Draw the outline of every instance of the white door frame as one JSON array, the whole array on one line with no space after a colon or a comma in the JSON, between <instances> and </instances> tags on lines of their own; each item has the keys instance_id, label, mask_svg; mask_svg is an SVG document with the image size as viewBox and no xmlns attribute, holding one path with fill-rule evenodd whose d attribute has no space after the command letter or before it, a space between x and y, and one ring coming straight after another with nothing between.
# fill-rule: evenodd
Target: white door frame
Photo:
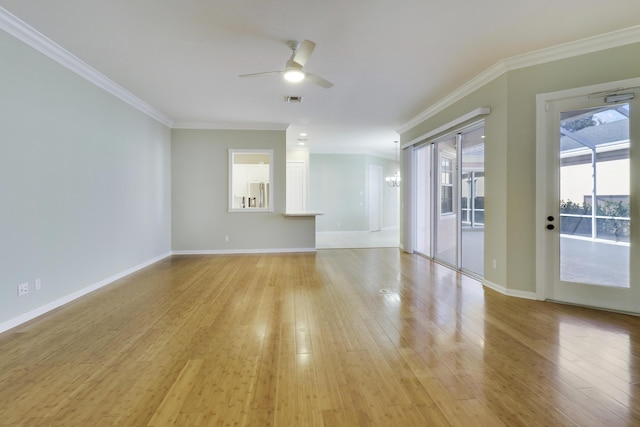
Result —
<instances>
[{"instance_id":1,"label":"white door frame","mask_svg":"<svg viewBox=\"0 0 640 427\"><path fill-rule=\"evenodd\" d=\"M554 266L549 265L549 260L547 252L549 235L546 226L548 225L547 216L552 215L557 215L546 196L550 180L548 172L546 149L550 143L548 127L550 125L547 112L549 103L562 100L582 97L592 94L599 94L614 91L621 88L632 88L640 86L640 77L621 81L604 83L585 87L568 89L556 92L539 94L536 97L536 223L536 297L541 300L550 299L551 295L547 287L546 272ZM632 167L631 195L638 194L639 187L638 183L634 183L634 172ZM639 277L638 272L639 268L631 263L631 279ZM638 209L632 209L632 224L638 224ZM634 253L634 247L638 239L632 235L632 258Z\"/></svg>"},{"instance_id":2,"label":"white door frame","mask_svg":"<svg viewBox=\"0 0 640 427\"><path fill-rule=\"evenodd\" d=\"M380 231L382 228L382 210L383 206L382 201L383 194L382 193L383 167L378 165L369 164L368 183L368 218L369 216L368 227L369 231Z\"/></svg>"}]
</instances>

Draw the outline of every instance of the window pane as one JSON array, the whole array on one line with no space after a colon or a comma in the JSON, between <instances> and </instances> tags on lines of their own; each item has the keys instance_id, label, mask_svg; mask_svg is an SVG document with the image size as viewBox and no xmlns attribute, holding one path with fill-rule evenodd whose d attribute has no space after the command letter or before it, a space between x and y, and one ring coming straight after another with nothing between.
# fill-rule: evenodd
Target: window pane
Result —
<instances>
[{"instance_id":1,"label":"window pane","mask_svg":"<svg viewBox=\"0 0 640 427\"><path fill-rule=\"evenodd\" d=\"M439 161L436 163L440 169L433 175L439 178L435 185L438 190L436 214L435 223L435 258L457 267L456 265L457 255L457 220L455 200L455 190L456 184L455 180L454 167L456 163L456 137L454 136L445 140L435 143L436 151Z\"/></svg>"},{"instance_id":2,"label":"window pane","mask_svg":"<svg viewBox=\"0 0 640 427\"><path fill-rule=\"evenodd\" d=\"M623 104L561 113L560 128L560 237L560 281L606 286L629 287L630 239L630 154L628 104Z\"/></svg>"},{"instance_id":3,"label":"window pane","mask_svg":"<svg viewBox=\"0 0 640 427\"><path fill-rule=\"evenodd\" d=\"M230 201L229 211L257 211L272 210L272 189L271 185L272 177L272 159L273 155L272 150L252 150L230 149L229 175L230 179L229 191Z\"/></svg>"},{"instance_id":4,"label":"window pane","mask_svg":"<svg viewBox=\"0 0 640 427\"><path fill-rule=\"evenodd\" d=\"M416 251L427 256L431 256L431 237L432 199L431 168L432 170L431 157L431 145L418 148L415 152L416 156L416 226L417 230Z\"/></svg>"},{"instance_id":5,"label":"window pane","mask_svg":"<svg viewBox=\"0 0 640 427\"><path fill-rule=\"evenodd\" d=\"M461 193L460 197L461 209L461 268L480 275L484 274L484 182L484 127L462 134L461 141Z\"/></svg>"},{"instance_id":6,"label":"window pane","mask_svg":"<svg viewBox=\"0 0 640 427\"><path fill-rule=\"evenodd\" d=\"M453 187L444 185L442 187L441 212L443 213L453 213Z\"/></svg>"}]
</instances>

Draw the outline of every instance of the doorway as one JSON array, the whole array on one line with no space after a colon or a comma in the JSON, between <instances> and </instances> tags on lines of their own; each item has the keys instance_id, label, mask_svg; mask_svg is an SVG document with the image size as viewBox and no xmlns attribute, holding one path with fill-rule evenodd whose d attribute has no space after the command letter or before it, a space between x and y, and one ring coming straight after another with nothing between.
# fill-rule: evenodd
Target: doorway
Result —
<instances>
[{"instance_id":1,"label":"doorway","mask_svg":"<svg viewBox=\"0 0 640 427\"><path fill-rule=\"evenodd\" d=\"M431 172L432 163L431 158L432 144L419 146L415 150L415 162L416 180L415 185L416 224L415 228L416 232L415 247L416 252L427 257L431 257L431 233L432 223L431 216L432 195Z\"/></svg>"},{"instance_id":2,"label":"doorway","mask_svg":"<svg viewBox=\"0 0 640 427\"><path fill-rule=\"evenodd\" d=\"M414 147L415 171L414 194L415 218L415 251L456 269L477 277L484 276L484 204L485 188L484 149L485 145L484 122L479 122L434 140Z\"/></svg>"},{"instance_id":3,"label":"doorway","mask_svg":"<svg viewBox=\"0 0 640 427\"><path fill-rule=\"evenodd\" d=\"M287 212L303 212L307 210L306 201L306 166L304 162L294 161L288 161L286 164L286 208Z\"/></svg>"},{"instance_id":4,"label":"doorway","mask_svg":"<svg viewBox=\"0 0 640 427\"><path fill-rule=\"evenodd\" d=\"M380 231L382 227L382 195L383 170L382 166L370 164L369 166L368 183L369 227L369 231Z\"/></svg>"},{"instance_id":5,"label":"doorway","mask_svg":"<svg viewBox=\"0 0 640 427\"><path fill-rule=\"evenodd\" d=\"M434 258L446 264L457 267L458 232L458 208L457 197L458 193L457 148L457 134L434 143L435 157L434 166L435 170L434 179L436 197L434 215L434 234L435 238L434 253Z\"/></svg>"},{"instance_id":6,"label":"doorway","mask_svg":"<svg viewBox=\"0 0 640 427\"><path fill-rule=\"evenodd\" d=\"M635 246L633 242L637 233L633 218L638 212L631 212L632 201L638 196L638 188L632 186L634 170L631 165L638 164L638 153L631 150L631 141L640 134L634 88L619 90L629 84L617 83L538 96L538 167L538 230L537 260L540 276L538 280L538 291L546 299L598 308L636 313L640 312L640 284L630 262Z\"/></svg>"}]
</instances>

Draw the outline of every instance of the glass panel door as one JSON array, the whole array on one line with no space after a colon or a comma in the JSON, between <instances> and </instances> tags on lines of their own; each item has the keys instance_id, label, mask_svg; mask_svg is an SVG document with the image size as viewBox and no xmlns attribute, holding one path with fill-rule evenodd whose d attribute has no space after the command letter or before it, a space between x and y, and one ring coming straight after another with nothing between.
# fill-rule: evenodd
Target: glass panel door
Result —
<instances>
[{"instance_id":1,"label":"glass panel door","mask_svg":"<svg viewBox=\"0 0 640 427\"><path fill-rule=\"evenodd\" d=\"M629 288L630 188L629 104L616 105L566 111L560 113L560 224L560 281Z\"/></svg>"},{"instance_id":2,"label":"glass panel door","mask_svg":"<svg viewBox=\"0 0 640 427\"><path fill-rule=\"evenodd\" d=\"M457 190L457 167L456 135L435 143L434 176L435 196L434 205L435 239L434 258L457 268Z\"/></svg>"},{"instance_id":3,"label":"glass panel door","mask_svg":"<svg viewBox=\"0 0 640 427\"><path fill-rule=\"evenodd\" d=\"M421 254L430 257L431 255L431 211L432 207L431 176L431 155L432 145L428 144L415 149L416 191L416 251Z\"/></svg>"},{"instance_id":4,"label":"glass panel door","mask_svg":"<svg viewBox=\"0 0 640 427\"><path fill-rule=\"evenodd\" d=\"M582 305L638 313L640 308L639 293L640 284L633 280L633 267L630 262L636 230L632 223L631 203L638 190L632 186L633 178L632 163L637 164L637 156L630 148L634 133L639 131L633 119L635 99L606 103L604 96L586 95L548 102L546 126L547 141L543 157L546 176L545 207L544 255L546 259L545 298Z\"/></svg>"},{"instance_id":5,"label":"glass panel door","mask_svg":"<svg viewBox=\"0 0 640 427\"><path fill-rule=\"evenodd\" d=\"M484 126L461 134L461 147L460 156L461 160L460 213L461 230L460 253L461 257L460 265L462 269L481 276L484 274L484 181Z\"/></svg>"}]
</instances>

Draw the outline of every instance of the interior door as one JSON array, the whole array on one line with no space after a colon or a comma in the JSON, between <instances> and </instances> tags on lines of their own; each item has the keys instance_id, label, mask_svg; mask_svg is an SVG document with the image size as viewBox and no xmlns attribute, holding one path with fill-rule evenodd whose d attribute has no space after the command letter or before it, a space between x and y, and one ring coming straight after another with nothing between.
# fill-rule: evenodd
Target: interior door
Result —
<instances>
[{"instance_id":1,"label":"interior door","mask_svg":"<svg viewBox=\"0 0 640 427\"><path fill-rule=\"evenodd\" d=\"M381 218L382 210L381 203L382 205L381 189L383 176L382 167L378 165L369 165L369 190L368 194L369 210L369 231L379 231L382 227L382 222Z\"/></svg>"},{"instance_id":2,"label":"interior door","mask_svg":"<svg viewBox=\"0 0 640 427\"><path fill-rule=\"evenodd\" d=\"M299 162L291 161L286 163L286 206L287 212L301 212L306 211L306 194L305 190L306 186L305 177L306 172L304 162Z\"/></svg>"},{"instance_id":3,"label":"interior door","mask_svg":"<svg viewBox=\"0 0 640 427\"><path fill-rule=\"evenodd\" d=\"M544 220L537 223L544 226L538 256L544 256L544 293L546 299L599 308L636 313L640 312L640 279L637 269L630 263L637 246L637 224L632 224L637 216L638 178L638 152L630 148L640 131L637 106L633 90L626 89L617 94L604 91L587 93L546 102L546 135L538 172L545 175L545 191L538 191L544 206Z\"/></svg>"}]
</instances>

